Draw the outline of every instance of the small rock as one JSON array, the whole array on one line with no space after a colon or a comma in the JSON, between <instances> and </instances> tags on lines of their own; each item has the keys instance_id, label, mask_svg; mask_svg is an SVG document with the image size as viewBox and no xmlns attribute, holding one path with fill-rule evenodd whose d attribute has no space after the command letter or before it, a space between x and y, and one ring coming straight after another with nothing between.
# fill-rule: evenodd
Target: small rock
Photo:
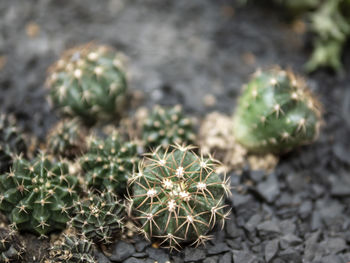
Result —
<instances>
[{"instance_id":1,"label":"small rock","mask_svg":"<svg viewBox=\"0 0 350 263\"><path fill-rule=\"evenodd\" d=\"M155 260L159 263L164 263L168 261L169 261L169 253L162 249L158 249L150 247L146 249L146 253L150 256L149 257Z\"/></svg>"},{"instance_id":2,"label":"small rock","mask_svg":"<svg viewBox=\"0 0 350 263\"><path fill-rule=\"evenodd\" d=\"M123 241L118 241L120 242L116 243L113 249L112 255L110 258L111 261L120 262L126 259L132 255L134 252L135 254L135 247L130 244Z\"/></svg>"},{"instance_id":3,"label":"small rock","mask_svg":"<svg viewBox=\"0 0 350 263\"><path fill-rule=\"evenodd\" d=\"M187 262L194 262L202 260L206 258L206 254L204 249L200 248L196 248L186 247L185 252L184 261Z\"/></svg>"},{"instance_id":4,"label":"small rock","mask_svg":"<svg viewBox=\"0 0 350 263\"><path fill-rule=\"evenodd\" d=\"M96 249L94 252L94 254L96 258L97 262L102 263L110 263L111 261L101 252Z\"/></svg>"},{"instance_id":5,"label":"small rock","mask_svg":"<svg viewBox=\"0 0 350 263\"><path fill-rule=\"evenodd\" d=\"M276 239L271 241L270 241L266 244L265 249L265 258L266 262L270 262L274 257L277 254L278 250L279 241Z\"/></svg>"},{"instance_id":6,"label":"small rock","mask_svg":"<svg viewBox=\"0 0 350 263\"><path fill-rule=\"evenodd\" d=\"M281 231L277 223L270 220L269 221L265 221L261 223L257 226L257 228L260 234L261 235L263 236L273 234L277 234L281 233Z\"/></svg>"},{"instance_id":7,"label":"small rock","mask_svg":"<svg viewBox=\"0 0 350 263\"><path fill-rule=\"evenodd\" d=\"M218 263L232 263L232 260L233 256L231 252L227 252L229 253L226 253L220 257Z\"/></svg>"},{"instance_id":8,"label":"small rock","mask_svg":"<svg viewBox=\"0 0 350 263\"><path fill-rule=\"evenodd\" d=\"M210 255L215 255L225 252L230 251L230 249L227 244L223 242L218 242L220 243L217 243L213 246L209 247L209 245L207 249L207 254Z\"/></svg>"},{"instance_id":9,"label":"small rock","mask_svg":"<svg viewBox=\"0 0 350 263\"><path fill-rule=\"evenodd\" d=\"M251 253L247 251L233 251L234 254L233 257L235 263L237 262L240 263L255 263L257 262L257 258Z\"/></svg>"},{"instance_id":10,"label":"small rock","mask_svg":"<svg viewBox=\"0 0 350 263\"><path fill-rule=\"evenodd\" d=\"M218 261L218 256L214 256L212 257L208 257L206 258L201 262L206 263L217 263Z\"/></svg>"},{"instance_id":11,"label":"small rock","mask_svg":"<svg viewBox=\"0 0 350 263\"><path fill-rule=\"evenodd\" d=\"M284 236L283 236L280 241L281 245L282 248L285 249L289 247L290 246L296 246L302 243L302 240L298 237L293 234L288 234Z\"/></svg>"},{"instance_id":12,"label":"small rock","mask_svg":"<svg viewBox=\"0 0 350 263\"><path fill-rule=\"evenodd\" d=\"M146 262L142 259L140 259L132 257L130 258L126 259L128 260L123 261L123 263L142 263Z\"/></svg>"},{"instance_id":13,"label":"small rock","mask_svg":"<svg viewBox=\"0 0 350 263\"><path fill-rule=\"evenodd\" d=\"M322 243L322 245L326 250L327 251L332 254L336 254L346 249L347 247L346 243L344 239L339 237L335 237L337 238L329 238L325 239Z\"/></svg>"},{"instance_id":14,"label":"small rock","mask_svg":"<svg viewBox=\"0 0 350 263\"><path fill-rule=\"evenodd\" d=\"M299 212L298 210L299 216L303 219L305 219L311 214L312 210L312 202L310 200L306 200L308 201L303 202L299 208Z\"/></svg>"},{"instance_id":15,"label":"small rock","mask_svg":"<svg viewBox=\"0 0 350 263\"><path fill-rule=\"evenodd\" d=\"M143 258L147 257L148 254L145 252L137 252L133 254L132 253L132 257L139 258Z\"/></svg>"},{"instance_id":16,"label":"small rock","mask_svg":"<svg viewBox=\"0 0 350 263\"><path fill-rule=\"evenodd\" d=\"M141 252L144 251L145 248L151 245L149 242L145 241L140 241L136 243L135 246L137 252Z\"/></svg>"},{"instance_id":17,"label":"small rock","mask_svg":"<svg viewBox=\"0 0 350 263\"><path fill-rule=\"evenodd\" d=\"M257 226L261 221L262 217L260 214L256 214L254 215L253 215L245 225L244 227L247 231L251 232L255 230Z\"/></svg>"},{"instance_id":18,"label":"small rock","mask_svg":"<svg viewBox=\"0 0 350 263\"><path fill-rule=\"evenodd\" d=\"M329 178L331 182L331 194L334 196L344 197L345 196L350 196L350 180L349 176L344 176L338 175L340 176L332 176Z\"/></svg>"},{"instance_id":19,"label":"small rock","mask_svg":"<svg viewBox=\"0 0 350 263\"><path fill-rule=\"evenodd\" d=\"M278 256L286 262L291 263L302 263L302 260L301 253L296 250L292 248L289 248L285 250L280 252Z\"/></svg>"},{"instance_id":20,"label":"small rock","mask_svg":"<svg viewBox=\"0 0 350 263\"><path fill-rule=\"evenodd\" d=\"M327 255L329 256L324 256L326 257L322 258L322 263L344 263L344 262L341 258L340 256L336 255Z\"/></svg>"},{"instance_id":21,"label":"small rock","mask_svg":"<svg viewBox=\"0 0 350 263\"><path fill-rule=\"evenodd\" d=\"M259 195L263 198L269 203L272 203L277 197L280 193L280 191L278 181L275 174L270 174L267 178L267 180L259 183L256 189Z\"/></svg>"}]
</instances>

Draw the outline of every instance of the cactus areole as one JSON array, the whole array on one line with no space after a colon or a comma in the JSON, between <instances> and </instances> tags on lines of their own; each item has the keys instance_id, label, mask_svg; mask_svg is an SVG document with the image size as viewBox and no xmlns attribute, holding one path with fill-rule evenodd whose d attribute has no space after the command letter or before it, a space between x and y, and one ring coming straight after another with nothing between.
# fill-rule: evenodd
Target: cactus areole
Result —
<instances>
[{"instance_id":1,"label":"cactus areole","mask_svg":"<svg viewBox=\"0 0 350 263\"><path fill-rule=\"evenodd\" d=\"M66 115L81 117L86 123L92 123L98 119L107 119L114 118L116 113L120 113L123 108L127 86L127 82L123 64L123 54L115 52L112 48L105 46L98 46L90 43L67 50L57 62L49 68L47 82L47 86L50 90L50 101Z\"/></svg>"},{"instance_id":2,"label":"cactus areole","mask_svg":"<svg viewBox=\"0 0 350 263\"><path fill-rule=\"evenodd\" d=\"M218 221L224 222L230 212L226 210L224 202L225 196L230 192L227 180L221 178L215 171L216 164L215 160L202 158L191 151L193 147L175 146L164 151L159 148L147 157L140 166L139 172L132 177L129 182L132 187L133 192L131 208L132 213L141 224L140 230L146 237L160 240L160 245L172 249L176 249L180 247L180 243L185 242L192 242L197 245L203 243L211 237L207 234Z\"/></svg>"},{"instance_id":3,"label":"cactus areole","mask_svg":"<svg viewBox=\"0 0 350 263\"><path fill-rule=\"evenodd\" d=\"M262 71L258 70L248 84L244 86L234 117L233 131L236 139L240 143L250 151L260 153L284 153L289 151L298 146L312 142L317 138L322 121L321 118L321 105L307 88L303 80L297 77L291 72L278 69L273 69L266 71Z\"/></svg>"}]
</instances>

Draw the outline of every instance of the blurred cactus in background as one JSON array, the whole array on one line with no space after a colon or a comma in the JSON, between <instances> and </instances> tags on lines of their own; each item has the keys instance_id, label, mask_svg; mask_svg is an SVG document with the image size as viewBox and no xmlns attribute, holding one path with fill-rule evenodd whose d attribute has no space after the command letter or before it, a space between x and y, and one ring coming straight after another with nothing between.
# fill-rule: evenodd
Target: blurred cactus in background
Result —
<instances>
[{"instance_id":1,"label":"blurred cactus in background","mask_svg":"<svg viewBox=\"0 0 350 263\"><path fill-rule=\"evenodd\" d=\"M78 116L88 123L92 123L97 120L115 118L117 113L123 111L127 88L127 82L123 64L124 56L107 46L98 46L90 43L85 45L79 46L65 51L60 59L48 69L47 85L50 90L50 98L53 104L65 114L71 116Z\"/></svg>"},{"instance_id":2,"label":"blurred cactus in background","mask_svg":"<svg viewBox=\"0 0 350 263\"><path fill-rule=\"evenodd\" d=\"M236 111L235 110L233 129L236 140L249 150L254 152L263 153L283 153L289 151L298 146L312 142L317 138L321 123L321 108L320 104L307 88L303 80L295 76L292 72L277 69L262 71L258 70L248 84L243 87L242 95L239 99Z\"/></svg>"}]
</instances>

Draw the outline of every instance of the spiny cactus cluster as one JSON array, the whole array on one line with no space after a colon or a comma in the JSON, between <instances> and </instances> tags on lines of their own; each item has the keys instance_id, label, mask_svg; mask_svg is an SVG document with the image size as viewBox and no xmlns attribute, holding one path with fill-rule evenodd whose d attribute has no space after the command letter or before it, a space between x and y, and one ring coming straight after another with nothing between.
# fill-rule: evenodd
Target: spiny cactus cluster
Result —
<instances>
[{"instance_id":1,"label":"spiny cactus cluster","mask_svg":"<svg viewBox=\"0 0 350 263\"><path fill-rule=\"evenodd\" d=\"M50 88L50 96L51 100L56 107L61 109L66 115L82 117L86 122L90 123L98 119L109 119L119 113L123 106L126 96L127 82L124 70L123 61L123 55L114 51L113 49L107 46L98 46L90 43L90 44L79 46L71 49L64 52L62 56L54 65L50 67L46 85Z\"/></svg>"},{"instance_id":2,"label":"spiny cactus cluster","mask_svg":"<svg viewBox=\"0 0 350 263\"><path fill-rule=\"evenodd\" d=\"M228 181L219 177L219 175L215 173L216 161L212 159L207 159L198 156L192 151L193 147L187 146L188 147L178 145L163 151L159 148L155 151L140 165L139 172L134 174L129 182L134 194L130 197L131 203L131 208L132 213L141 224L140 231L148 238L161 239L160 245L173 249L179 248L181 242L192 242L198 245L211 238L207 233L213 228L217 221L223 222L227 218L229 213L226 211L224 201L226 195L230 192Z\"/></svg>"},{"instance_id":3,"label":"spiny cactus cluster","mask_svg":"<svg viewBox=\"0 0 350 263\"><path fill-rule=\"evenodd\" d=\"M15 262L22 262L22 257L25 252L25 248L18 236L16 232L12 229L1 227L0 228L0 262L2 263Z\"/></svg>"},{"instance_id":4,"label":"spiny cactus cluster","mask_svg":"<svg viewBox=\"0 0 350 263\"><path fill-rule=\"evenodd\" d=\"M118 133L114 131L109 137L104 140L95 138L90 138L90 140L87 153L81 158L81 166L84 171L88 186L102 191L108 189L115 191L119 194L123 195L126 191L126 187L129 175L133 172L134 167L136 167L138 161L136 144L132 142L123 142Z\"/></svg>"},{"instance_id":5,"label":"spiny cactus cluster","mask_svg":"<svg viewBox=\"0 0 350 263\"><path fill-rule=\"evenodd\" d=\"M44 235L54 230L64 229L69 218L69 213L71 212L73 201L77 199L77 195L78 189L76 176L69 174L68 164L61 162L52 162L47 155L42 154L32 161L28 161L22 158L18 158L15 160L11 171L0 176L0 210L4 212L9 218L12 223L20 230L26 230L40 235Z\"/></svg>"},{"instance_id":6,"label":"spiny cactus cluster","mask_svg":"<svg viewBox=\"0 0 350 263\"><path fill-rule=\"evenodd\" d=\"M297 146L312 142L317 137L321 123L321 110L320 104L307 88L302 80L298 78L291 72L278 69L273 69L264 72L260 71L256 72L249 83L245 85L234 116L234 123L233 128L236 139L244 146L251 151L262 153L270 152L277 153L281 153L286 152Z\"/></svg>"},{"instance_id":7,"label":"spiny cactus cluster","mask_svg":"<svg viewBox=\"0 0 350 263\"><path fill-rule=\"evenodd\" d=\"M72 218L71 222L73 227L84 237L97 243L107 244L111 242L116 235L121 233L123 228L123 222L122 222L125 209L124 205L118 200L116 195L111 192L103 192L100 194L97 192L89 192L87 199L74 202L76 216Z\"/></svg>"},{"instance_id":8,"label":"spiny cactus cluster","mask_svg":"<svg viewBox=\"0 0 350 263\"><path fill-rule=\"evenodd\" d=\"M11 165L12 165L13 159L16 155L22 154L26 155L27 147L22 135L20 133L17 128L15 118L11 115L0 114L0 173L7 172Z\"/></svg>"},{"instance_id":9,"label":"spiny cactus cluster","mask_svg":"<svg viewBox=\"0 0 350 263\"><path fill-rule=\"evenodd\" d=\"M50 251L50 258L49 263L59 263L63 262L68 263L97 263L97 261L93 255L93 246L92 242L85 239L82 239L72 235L64 235L64 241L60 244L52 247Z\"/></svg>"},{"instance_id":10,"label":"spiny cactus cluster","mask_svg":"<svg viewBox=\"0 0 350 263\"><path fill-rule=\"evenodd\" d=\"M170 145L176 143L186 143L188 144L193 142L195 138L193 131L193 125L190 119L185 117L180 105L169 108L165 108L160 106L155 106L149 116L145 121L143 127L143 133L142 137L147 147L155 148L161 145L164 149Z\"/></svg>"},{"instance_id":11,"label":"spiny cactus cluster","mask_svg":"<svg viewBox=\"0 0 350 263\"><path fill-rule=\"evenodd\" d=\"M65 157L69 159L73 159L84 152L85 148L85 141L86 131L82 126L78 119L74 119L70 120L63 120L57 123L52 129L49 133L47 137L47 148L48 152L56 156Z\"/></svg>"}]
</instances>

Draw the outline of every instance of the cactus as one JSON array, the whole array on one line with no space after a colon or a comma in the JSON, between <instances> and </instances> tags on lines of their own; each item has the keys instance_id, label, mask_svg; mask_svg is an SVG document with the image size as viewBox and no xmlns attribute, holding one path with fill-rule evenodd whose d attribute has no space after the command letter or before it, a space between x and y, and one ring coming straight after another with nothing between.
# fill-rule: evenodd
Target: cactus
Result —
<instances>
[{"instance_id":1,"label":"cactus","mask_svg":"<svg viewBox=\"0 0 350 263\"><path fill-rule=\"evenodd\" d=\"M225 211L226 206L224 202L225 195L230 194L229 183L225 178L222 179L215 171L217 165L216 161L210 158L206 159L198 156L192 151L194 147L190 146L182 146L176 145L168 148L164 151L159 147L140 164L139 172L134 174L129 181L130 187L133 191L133 195L130 198L130 212L141 224L140 231L144 234L147 239L153 238L161 240L160 245L173 249L178 249L181 242L192 242L197 245L203 243L212 237L206 234L213 228L217 221L223 222L228 217L229 211Z\"/></svg>"},{"instance_id":2,"label":"cactus","mask_svg":"<svg viewBox=\"0 0 350 263\"><path fill-rule=\"evenodd\" d=\"M127 82L123 64L124 55L116 53L113 49L107 46L98 46L90 43L73 48L64 52L61 58L53 65L49 68L47 82L47 86L50 90L50 96L51 102L65 114L71 116L79 116L88 123L92 123L98 119L109 119L113 117L123 109L123 105L125 101L127 86Z\"/></svg>"},{"instance_id":3,"label":"cactus","mask_svg":"<svg viewBox=\"0 0 350 263\"><path fill-rule=\"evenodd\" d=\"M30 162L20 157L15 160L11 171L0 176L0 210L4 212L9 218L12 223L20 230L26 230L42 236L52 231L64 229L69 218L69 214L71 211L73 202L77 197L77 178L69 173L68 165L63 162L52 162L45 154L41 154L36 158Z\"/></svg>"},{"instance_id":4,"label":"cactus","mask_svg":"<svg viewBox=\"0 0 350 263\"><path fill-rule=\"evenodd\" d=\"M321 122L321 108L320 104L307 88L303 80L297 77L291 72L287 72L276 68L264 72L260 71L256 72L252 79L244 88L238 103L234 118L233 130L236 140L250 151L260 153L284 153L298 146L312 142L317 138Z\"/></svg>"},{"instance_id":5,"label":"cactus","mask_svg":"<svg viewBox=\"0 0 350 263\"><path fill-rule=\"evenodd\" d=\"M159 106L155 106L149 116L145 121L143 127L143 133L142 137L148 147L155 148L161 145L164 149L171 145L175 143L179 144L184 143L188 144L193 142L195 138L193 131L193 127L192 123L190 119L185 117L180 105L169 108L164 108Z\"/></svg>"},{"instance_id":6,"label":"cactus","mask_svg":"<svg viewBox=\"0 0 350 263\"><path fill-rule=\"evenodd\" d=\"M133 172L133 169L137 164L138 159L137 154L137 147L135 143L131 142L122 142L118 132L114 131L109 137L104 140L98 139L92 137L89 141L88 151L81 159L81 166L84 171L88 186L96 189L102 191L106 189L111 189L121 195L126 192L126 186L129 175Z\"/></svg>"},{"instance_id":7,"label":"cactus","mask_svg":"<svg viewBox=\"0 0 350 263\"><path fill-rule=\"evenodd\" d=\"M47 137L47 148L48 152L56 156L65 157L69 159L73 159L84 152L85 148L85 140L86 130L82 126L78 119L74 119L70 120L64 120L57 123L52 129L49 133Z\"/></svg>"},{"instance_id":8,"label":"cactus","mask_svg":"<svg viewBox=\"0 0 350 263\"><path fill-rule=\"evenodd\" d=\"M93 246L92 242L85 239L81 239L75 236L71 235L72 236L65 235L64 240L61 244L53 246L50 250L50 258L49 262L52 263L60 262L73 263L97 263L97 261L93 255Z\"/></svg>"},{"instance_id":9,"label":"cactus","mask_svg":"<svg viewBox=\"0 0 350 263\"><path fill-rule=\"evenodd\" d=\"M25 252L25 248L18 236L16 232L12 229L4 228L5 227L0 227L0 262L4 263L11 262L22 262L22 257Z\"/></svg>"},{"instance_id":10,"label":"cactus","mask_svg":"<svg viewBox=\"0 0 350 263\"><path fill-rule=\"evenodd\" d=\"M7 172L11 165L12 165L13 159L16 155L22 154L26 155L27 148L24 140L17 128L15 118L11 115L0 114L0 173Z\"/></svg>"},{"instance_id":11,"label":"cactus","mask_svg":"<svg viewBox=\"0 0 350 263\"><path fill-rule=\"evenodd\" d=\"M90 191L86 200L80 200L75 203L75 212L76 216L72 218L71 222L73 227L84 237L97 243L107 244L111 242L116 235L121 233L123 228L123 216L125 209L124 205L117 199L116 195L110 191L108 192L104 192L99 195Z\"/></svg>"}]
</instances>

